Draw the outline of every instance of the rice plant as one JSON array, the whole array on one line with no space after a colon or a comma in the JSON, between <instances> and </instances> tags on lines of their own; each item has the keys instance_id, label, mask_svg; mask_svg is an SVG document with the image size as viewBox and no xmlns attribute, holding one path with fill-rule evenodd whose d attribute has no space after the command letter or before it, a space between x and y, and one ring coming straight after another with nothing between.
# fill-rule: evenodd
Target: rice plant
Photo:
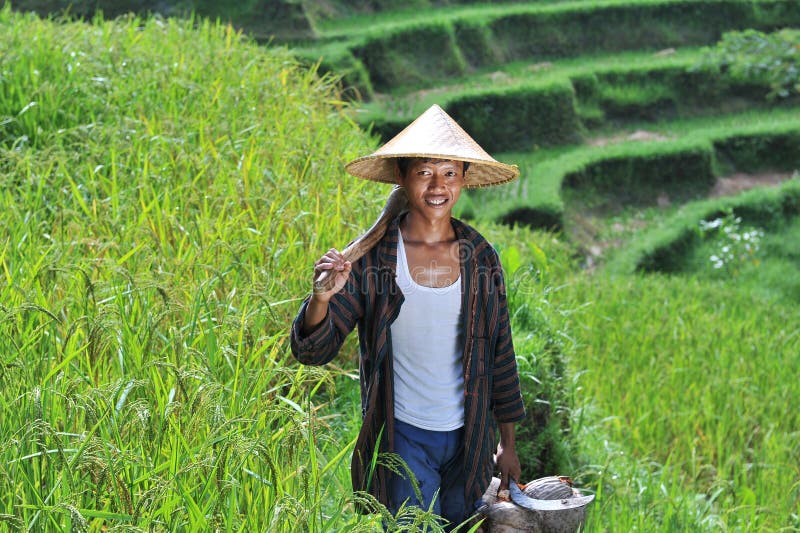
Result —
<instances>
[{"instance_id":1,"label":"rice plant","mask_svg":"<svg viewBox=\"0 0 800 533\"><path fill-rule=\"evenodd\" d=\"M309 284L312 259L329 247L347 242L367 221L382 190L344 177L342 163L367 149L371 143L344 114L334 79L298 65L286 49L258 47L228 27L205 22L147 19L61 23L15 14L7 7L0 12L0 164L3 236L0 240L2 391L0 407L0 512L5 522L21 529L55 531L112 529L186 531L270 529L324 531L360 521L353 516L347 471L348 436L329 435L314 393L333 388L336 373L292 365L286 336L290 319Z\"/></svg>"},{"instance_id":2,"label":"rice plant","mask_svg":"<svg viewBox=\"0 0 800 533\"><path fill-rule=\"evenodd\" d=\"M7 7L0 11L0 432L0 523L6 529L37 531L372 531L399 522L373 501L373 516L358 516L353 508L368 498L350 493L348 462L360 416L352 338L335 364L321 370L294 364L287 346L288 325L310 285L311 264L325 249L347 243L370 223L388 189L345 176L342 164L373 149L375 143L353 124L334 77L303 66L283 47L259 47L228 27L201 20L137 19L65 23L16 14ZM561 380L554 409L570 419L562 434L576 479L597 494L587 530L768 530L797 527L798 454L797 421L798 319L795 302L781 293L754 291L759 278L742 275L738 283L699 276L587 276L576 267L575 251L561 235L481 225L507 262L510 300L527 395L544 402L537 380ZM788 224L780 234L764 234L760 250L796 262L796 224ZM408 518L421 529L436 530L435 518L424 510L407 510ZM547 164L561 176L570 155ZM558 198L558 183L543 187L549 199ZM525 196L534 192L532 182L519 182ZM786 271L770 265L774 278Z\"/></svg>"}]
</instances>

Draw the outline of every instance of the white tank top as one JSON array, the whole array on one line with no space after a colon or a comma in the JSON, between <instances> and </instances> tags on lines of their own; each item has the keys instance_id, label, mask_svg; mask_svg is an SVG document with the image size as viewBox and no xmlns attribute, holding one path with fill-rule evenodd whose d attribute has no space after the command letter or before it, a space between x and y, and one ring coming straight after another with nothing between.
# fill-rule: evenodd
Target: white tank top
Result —
<instances>
[{"instance_id":1,"label":"white tank top","mask_svg":"<svg viewBox=\"0 0 800 533\"><path fill-rule=\"evenodd\" d=\"M398 236L397 283L405 298L397 318L391 326L391 336L393 353L395 418L423 429L438 431L450 431L462 427L464 423L463 397L464 385L462 360L463 354L463 340L461 336L461 277L448 287L429 287L417 284L410 275L402 235Z\"/></svg>"}]
</instances>

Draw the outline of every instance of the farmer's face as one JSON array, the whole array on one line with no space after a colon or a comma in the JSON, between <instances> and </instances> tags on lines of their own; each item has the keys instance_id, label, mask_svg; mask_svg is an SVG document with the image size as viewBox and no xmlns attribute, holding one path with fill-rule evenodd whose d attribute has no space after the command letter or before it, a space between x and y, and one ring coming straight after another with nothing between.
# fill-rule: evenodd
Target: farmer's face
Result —
<instances>
[{"instance_id":1,"label":"farmer's face","mask_svg":"<svg viewBox=\"0 0 800 533\"><path fill-rule=\"evenodd\" d=\"M404 176L398 169L398 181L406 190L409 201L409 208L418 212L428 218L435 218L450 217L452 209L459 197L464 181L463 162L459 161L432 159L413 159Z\"/></svg>"}]
</instances>

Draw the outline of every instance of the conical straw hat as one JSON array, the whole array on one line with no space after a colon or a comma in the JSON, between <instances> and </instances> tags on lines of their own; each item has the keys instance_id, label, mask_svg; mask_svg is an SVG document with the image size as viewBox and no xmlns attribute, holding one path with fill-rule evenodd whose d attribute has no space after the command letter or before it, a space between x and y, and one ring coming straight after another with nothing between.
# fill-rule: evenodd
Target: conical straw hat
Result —
<instances>
[{"instance_id":1,"label":"conical straw hat","mask_svg":"<svg viewBox=\"0 0 800 533\"><path fill-rule=\"evenodd\" d=\"M518 177L520 171L516 165L509 165L496 161L486 152L438 105L433 105L402 131L372 154L355 160L347 164L345 168L351 174L357 177L381 182L396 183L396 158L403 157L431 158L466 161L470 163L464 182L464 188L476 188L505 183Z\"/></svg>"}]
</instances>

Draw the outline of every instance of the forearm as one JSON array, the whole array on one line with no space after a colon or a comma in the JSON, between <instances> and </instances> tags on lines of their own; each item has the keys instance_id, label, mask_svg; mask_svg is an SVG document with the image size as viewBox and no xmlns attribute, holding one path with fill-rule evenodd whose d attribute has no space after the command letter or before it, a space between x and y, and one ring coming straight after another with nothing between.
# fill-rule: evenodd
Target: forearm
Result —
<instances>
[{"instance_id":1,"label":"forearm","mask_svg":"<svg viewBox=\"0 0 800 533\"><path fill-rule=\"evenodd\" d=\"M292 324L290 337L292 353L301 363L311 365L319 365L327 363L337 354L341 343L339 332L332 325L332 315L335 311L333 304L329 305L331 316L323 315L321 320L307 319L307 314L310 310L310 299L301 306L300 311ZM311 325L310 329L306 325Z\"/></svg>"},{"instance_id":2,"label":"forearm","mask_svg":"<svg viewBox=\"0 0 800 533\"><path fill-rule=\"evenodd\" d=\"M312 295L307 306L301 331L302 336L306 336L316 328L325 318L328 312L329 302L320 298L316 295Z\"/></svg>"},{"instance_id":3,"label":"forearm","mask_svg":"<svg viewBox=\"0 0 800 533\"><path fill-rule=\"evenodd\" d=\"M347 336L354 327L360 318L361 303L352 295L343 293L335 296L326 302L326 299L318 300L313 296L304 302L291 327L291 347L293 355L303 364L316 365L325 364L335 357Z\"/></svg>"},{"instance_id":4,"label":"forearm","mask_svg":"<svg viewBox=\"0 0 800 533\"><path fill-rule=\"evenodd\" d=\"M500 434L500 442L497 447L497 452L495 456L496 465L500 473L501 482L500 489L507 489L509 485L510 480L513 479L518 482L522 475L520 461L515 446L515 422L502 422L498 423Z\"/></svg>"},{"instance_id":5,"label":"forearm","mask_svg":"<svg viewBox=\"0 0 800 533\"><path fill-rule=\"evenodd\" d=\"M500 422L498 424L500 435L500 447L506 450L515 450L515 422Z\"/></svg>"}]
</instances>

